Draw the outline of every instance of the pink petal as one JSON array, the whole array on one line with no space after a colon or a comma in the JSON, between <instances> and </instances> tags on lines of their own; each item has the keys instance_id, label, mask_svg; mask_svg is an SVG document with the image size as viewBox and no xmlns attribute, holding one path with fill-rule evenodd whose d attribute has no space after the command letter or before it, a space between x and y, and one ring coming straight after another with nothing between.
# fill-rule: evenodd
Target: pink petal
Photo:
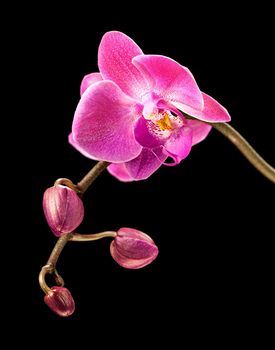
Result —
<instances>
[{"instance_id":1,"label":"pink petal","mask_svg":"<svg viewBox=\"0 0 275 350\"><path fill-rule=\"evenodd\" d=\"M81 148L77 142L75 141L74 140L72 132L69 135L68 140L69 142L75 149L88 158L91 158L90 154Z\"/></svg>"},{"instance_id":2,"label":"pink petal","mask_svg":"<svg viewBox=\"0 0 275 350\"><path fill-rule=\"evenodd\" d=\"M136 139L141 146L148 148L155 148L159 146L163 143L158 139L149 133L148 128L148 124L151 121L147 121L142 115L138 120L135 126L135 135Z\"/></svg>"},{"instance_id":3,"label":"pink petal","mask_svg":"<svg viewBox=\"0 0 275 350\"><path fill-rule=\"evenodd\" d=\"M132 97L140 99L141 95L148 91L147 82L137 68L132 63L133 57L143 54L141 50L133 40L121 32L112 31L106 33L103 37L99 47L98 56L98 65L103 78L111 80L117 84L126 94Z\"/></svg>"},{"instance_id":4,"label":"pink petal","mask_svg":"<svg viewBox=\"0 0 275 350\"><path fill-rule=\"evenodd\" d=\"M87 88L91 85L99 81L101 81L103 80L101 74L99 73L90 73L92 74L85 75L81 83L80 90L80 95L82 95Z\"/></svg>"},{"instance_id":5,"label":"pink petal","mask_svg":"<svg viewBox=\"0 0 275 350\"><path fill-rule=\"evenodd\" d=\"M161 146L157 148L153 149L144 148L138 157L129 162L125 164L127 170L130 176L135 180L141 180L146 179L154 173L163 163L167 159L167 155L163 154Z\"/></svg>"},{"instance_id":6,"label":"pink petal","mask_svg":"<svg viewBox=\"0 0 275 350\"><path fill-rule=\"evenodd\" d=\"M185 122L186 125L192 129L192 145L194 145L204 140L208 135L212 127L209 124L195 120L186 119Z\"/></svg>"},{"instance_id":7,"label":"pink petal","mask_svg":"<svg viewBox=\"0 0 275 350\"><path fill-rule=\"evenodd\" d=\"M103 81L91 85L84 93L77 107L74 118L72 128L72 145L76 147L80 152L92 159L101 160L112 162L123 162L128 161L136 157L140 154L142 148L135 139L133 126L136 119L142 108L137 102L124 94L117 85L110 81Z\"/></svg>"},{"instance_id":8,"label":"pink petal","mask_svg":"<svg viewBox=\"0 0 275 350\"><path fill-rule=\"evenodd\" d=\"M154 55L140 55L133 58L132 62L145 76L148 81L150 81L150 87L154 92L167 101L171 103L178 102L185 104L194 108L201 109L203 108L203 98L198 86L193 76L189 70L170 58L164 56Z\"/></svg>"},{"instance_id":9,"label":"pink petal","mask_svg":"<svg viewBox=\"0 0 275 350\"><path fill-rule=\"evenodd\" d=\"M175 134L171 135L171 137L167 140L163 149L163 153L167 156L168 156L172 157L175 163L165 163L165 165L175 165L179 163L182 159L186 158L189 153L190 153L192 145L192 129L187 127L183 127Z\"/></svg>"},{"instance_id":10,"label":"pink petal","mask_svg":"<svg viewBox=\"0 0 275 350\"><path fill-rule=\"evenodd\" d=\"M107 169L111 175L112 175L118 179L119 180L125 182L129 182L134 180L129 174L126 168L126 163L122 163L118 164L112 164L107 167Z\"/></svg>"},{"instance_id":11,"label":"pink petal","mask_svg":"<svg viewBox=\"0 0 275 350\"><path fill-rule=\"evenodd\" d=\"M212 122L227 122L231 120L231 118L227 110L220 104L214 99L208 95L204 93L202 93L204 101L204 106L203 110L200 110L192 108L191 107L181 103L175 102L173 103L176 107L182 111L187 114L203 121Z\"/></svg>"},{"instance_id":12,"label":"pink petal","mask_svg":"<svg viewBox=\"0 0 275 350\"><path fill-rule=\"evenodd\" d=\"M146 179L156 171L160 167L167 157L162 151L162 146L151 150L147 148L143 148L143 149L140 155L132 161L121 164L111 164L107 169L110 173L110 174L114 176L119 180L124 182L135 181Z\"/></svg>"}]
</instances>

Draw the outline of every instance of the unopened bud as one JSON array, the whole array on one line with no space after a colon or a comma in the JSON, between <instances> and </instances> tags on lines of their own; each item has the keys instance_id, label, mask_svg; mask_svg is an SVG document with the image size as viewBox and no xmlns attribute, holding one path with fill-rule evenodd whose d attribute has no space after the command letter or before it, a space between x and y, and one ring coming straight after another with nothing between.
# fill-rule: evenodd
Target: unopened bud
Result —
<instances>
[{"instance_id":1,"label":"unopened bud","mask_svg":"<svg viewBox=\"0 0 275 350\"><path fill-rule=\"evenodd\" d=\"M83 203L75 191L70 188L66 186L60 185L56 185L49 188L45 191L43 199L43 207L45 216L49 226L54 234L58 237L62 236L75 230L79 226L83 219L84 215L84 208Z\"/></svg>"},{"instance_id":2,"label":"unopened bud","mask_svg":"<svg viewBox=\"0 0 275 350\"><path fill-rule=\"evenodd\" d=\"M157 257L158 253L158 249L153 240L149 236L142 232L138 230L129 228L122 228L118 230L117 235L111 244L110 249L111 254L115 261L120 265L125 268L132 269L136 269L141 268L149 264Z\"/></svg>"},{"instance_id":3,"label":"unopened bud","mask_svg":"<svg viewBox=\"0 0 275 350\"><path fill-rule=\"evenodd\" d=\"M75 310L75 303L73 298L70 292L67 288L62 287L54 286L46 296L45 294L44 300L45 302L51 310L60 316L65 317L72 315Z\"/></svg>"}]
</instances>

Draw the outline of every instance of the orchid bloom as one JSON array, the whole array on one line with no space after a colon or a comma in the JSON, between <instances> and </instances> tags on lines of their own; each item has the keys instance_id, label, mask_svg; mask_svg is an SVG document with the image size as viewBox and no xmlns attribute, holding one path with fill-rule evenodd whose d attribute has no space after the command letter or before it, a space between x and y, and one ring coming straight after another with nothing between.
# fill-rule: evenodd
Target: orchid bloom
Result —
<instances>
[{"instance_id":1,"label":"orchid bloom","mask_svg":"<svg viewBox=\"0 0 275 350\"><path fill-rule=\"evenodd\" d=\"M121 32L112 31L106 33L103 37L99 47L98 58L99 73L92 73L84 77L81 86L81 92L82 96L76 110L69 140L72 145L83 154L91 159L107 161L112 163L108 168L110 173L122 181L128 181L146 179L163 164L170 165L176 165L188 155L192 146L204 140L212 127L200 121L213 122L225 122L230 121L230 117L226 109L215 100L200 90L193 76L189 70L170 58L159 55L145 55L133 40ZM185 114L197 119L186 119ZM165 162L168 157L172 158L173 162Z\"/></svg>"}]
</instances>

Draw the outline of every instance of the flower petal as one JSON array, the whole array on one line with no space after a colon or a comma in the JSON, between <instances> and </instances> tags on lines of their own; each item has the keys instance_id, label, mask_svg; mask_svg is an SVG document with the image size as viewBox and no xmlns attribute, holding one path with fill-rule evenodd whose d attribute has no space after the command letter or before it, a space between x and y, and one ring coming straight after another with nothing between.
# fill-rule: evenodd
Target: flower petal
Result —
<instances>
[{"instance_id":1,"label":"flower petal","mask_svg":"<svg viewBox=\"0 0 275 350\"><path fill-rule=\"evenodd\" d=\"M117 85L110 81L103 81L94 84L87 89L83 95L77 107L74 118L72 128L72 145L76 147L80 152L92 159L101 160L112 162L123 162L128 161L138 156L142 148L135 139L133 125L135 120L143 107L135 101L124 94Z\"/></svg>"},{"instance_id":2,"label":"flower petal","mask_svg":"<svg viewBox=\"0 0 275 350\"><path fill-rule=\"evenodd\" d=\"M162 146L154 149L143 148L142 151L138 157L129 162L125 163L125 166L130 176L135 180L141 180L146 179L154 173L163 163L167 159L167 155L163 154L162 150Z\"/></svg>"},{"instance_id":3,"label":"flower petal","mask_svg":"<svg viewBox=\"0 0 275 350\"><path fill-rule=\"evenodd\" d=\"M182 103L197 109L203 109L203 98L198 86L192 74L189 70L170 58L158 55L140 55L133 58L132 62L145 76L148 81L150 81L150 87L154 92L167 101L171 103L178 102Z\"/></svg>"},{"instance_id":4,"label":"flower petal","mask_svg":"<svg viewBox=\"0 0 275 350\"><path fill-rule=\"evenodd\" d=\"M115 31L111 31L106 33L103 37L100 44L98 54L98 65L103 78L111 80L117 84L126 94L132 97L140 99L141 95L148 91L148 88L146 80L136 67L132 63L132 58L143 53L134 41L123 33Z\"/></svg>"},{"instance_id":5,"label":"flower petal","mask_svg":"<svg viewBox=\"0 0 275 350\"><path fill-rule=\"evenodd\" d=\"M208 135L212 127L209 124L195 120L186 119L185 122L185 124L192 129L192 146L204 140Z\"/></svg>"},{"instance_id":6,"label":"flower petal","mask_svg":"<svg viewBox=\"0 0 275 350\"><path fill-rule=\"evenodd\" d=\"M163 149L163 153L167 156L173 157L174 163L165 163L165 165L167 165L171 166L176 165L182 160L187 157L187 156L190 152L192 147L192 129L188 127L182 127L166 141L165 145Z\"/></svg>"},{"instance_id":7,"label":"flower petal","mask_svg":"<svg viewBox=\"0 0 275 350\"><path fill-rule=\"evenodd\" d=\"M164 142L162 142L151 134L149 133L148 128L148 124L152 123L152 122L147 120L142 116L141 116L136 123L135 128L135 136L138 143L142 146L148 148L155 148L161 145Z\"/></svg>"},{"instance_id":8,"label":"flower petal","mask_svg":"<svg viewBox=\"0 0 275 350\"><path fill-rule=\"evenodd\" d=\"M218 102L214 99L208 95L204 93L202 93L204 101L204 106L203 110L200 110L192 108L191 107L181 103L175 102L173 103L177 108L191 116L203 121L214 122L228 122L232 119L231 118L227 110Z\"/></svg>"},{"instance_id":9,"label":"flower petal","mask_svg":"<svg viewBox=\"0 0 275 350\"><path fill-rule=\"evenodd\" d=\"M134 180L129 174L126 168L126 163L115 164L113 163L107 167L107 169L111 175L112 175L122 182L129 182Z\"/></svg>"},{"instance_id":10,"label":"flower petal","mask_svg":"<svg viewBox=\"0 0 275 350\"><path fill-rule=\"evenodd\" d=\"M99 81L102 81L103 79L100 73L91 73L89 74L84 76L84 77L81 83L80 90L80 95L82 95L87 88L91 85Z\"/></svg>"},{"instance_id":11,"label":"flower petal","mask_svg":"<svg viewBox=\"0 0 275 350\"><path fill-rule=\"evenodd\" d=\"M162 147L160 147L150 150L151 149L144 148L138 157L132 161L121 164L111 164L107 169L111 175L115 176L119 180L124 182L135 181L146 179L156 171L163 163L167 157L162 151Z\"/></svg>"},{"instance_id":12,"label":"flower petal","mask_svg":"<svg viewBox=\"0 0 275 350\"><path fill-rule=\"evenodd\" d=\"M72 131L69 135L68 140L71 145L78 151L86 157L89 158L93 159L89 153L82 149L80 145L75 141L74 140Z\"/></svg>"}]
</instances>

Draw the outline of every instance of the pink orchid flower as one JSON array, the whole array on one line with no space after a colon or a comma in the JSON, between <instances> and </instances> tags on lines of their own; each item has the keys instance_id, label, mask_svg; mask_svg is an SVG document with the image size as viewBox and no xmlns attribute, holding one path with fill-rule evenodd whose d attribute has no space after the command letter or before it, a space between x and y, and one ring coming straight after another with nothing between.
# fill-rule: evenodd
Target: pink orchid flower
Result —
<instances>
[{"instance_id":1,"label":"pink orchid flower","mask_svg":"<svg viewBox=\"0 0 275 350\"><path fill-rule=\"evenodd\" d=\"M110 173L122 181L128 181L146 179L163 164L176 165L188 155L193 145L203 140L208 134L212 127L200 121L215 122L230 122L230 117L226 109L215 100L200 90L193 76L189 70L170 58L159 55L145 55L133 40L121 32L112 31L105 34L100 44L98 54L98 64L100 73L92 73L84 77L81 86L81 92L82 96L76 110L69 140L72 145L83 154L91 159L107 161L113 163L108 168ZM185 113L199 120L185 119ZM168 157L173 158L173 163L165 162Z\"/></svg>"}]
</instances>

